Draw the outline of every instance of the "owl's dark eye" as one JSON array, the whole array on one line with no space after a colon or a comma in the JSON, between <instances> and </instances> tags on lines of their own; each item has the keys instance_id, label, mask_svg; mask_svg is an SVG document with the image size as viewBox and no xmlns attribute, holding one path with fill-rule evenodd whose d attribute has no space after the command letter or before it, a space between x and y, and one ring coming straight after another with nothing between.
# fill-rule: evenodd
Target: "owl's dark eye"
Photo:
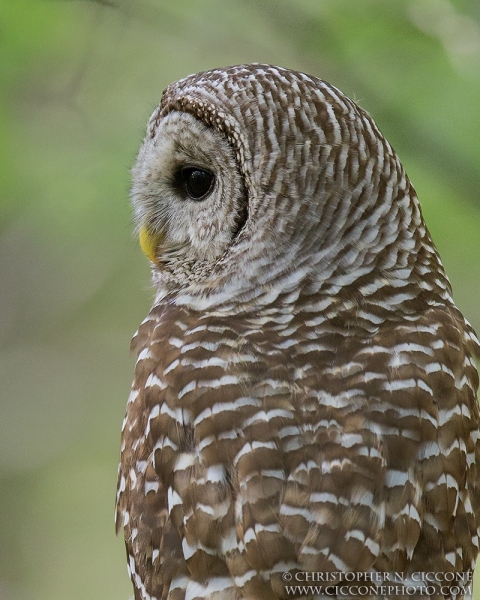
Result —
<instances>
[{"instance_id":1,"label":"owl's dark eye","mask_svg":"<svg viewBox=\"0 0 480 600\"><path fill-rule=\"evenodd\" d=\"M189 197L194 200L200 200L206 197L210 192L212 190L215 179L214 175L210 171L196 167L185 167L181 170L180 175L181 181L184 188Z\"/></svg>"}]
</instances>

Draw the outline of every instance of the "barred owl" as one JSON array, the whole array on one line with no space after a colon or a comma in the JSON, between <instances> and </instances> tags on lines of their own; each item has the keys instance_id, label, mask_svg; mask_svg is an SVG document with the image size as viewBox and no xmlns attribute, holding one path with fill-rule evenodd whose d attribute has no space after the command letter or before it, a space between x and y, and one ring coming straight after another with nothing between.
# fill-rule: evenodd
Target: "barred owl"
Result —
<instances>
[{"instance_id":1,"label":"barred owl","mask_svg":"<svg viewBox=\"0 0 480 600\"><path fill-rule=\"evenodd\" d=\"M305 581L298 573L383 572L473 572L479 546L480 502L477 471L479 456L479 410L476 402L478 339L452 300L450 284L421 214L417 197L397 156L368 114L331 85L312 76L277 67L254 64L202 72L169 85L151 118L133 173L132 199L140 244L150 260L156 292L155 304L131 342L138 358L123 427L117 498L117 530L124 529L129 571L137 599L260 598L264 600L288 597L285 581Z\"/></svg>"}]
</instances>

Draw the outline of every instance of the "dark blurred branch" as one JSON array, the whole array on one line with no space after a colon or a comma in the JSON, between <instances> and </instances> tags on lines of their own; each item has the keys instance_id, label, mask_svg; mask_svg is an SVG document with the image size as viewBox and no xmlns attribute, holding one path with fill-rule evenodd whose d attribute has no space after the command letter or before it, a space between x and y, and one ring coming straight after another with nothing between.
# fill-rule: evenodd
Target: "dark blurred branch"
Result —
<instances>
[{"instance_id":1,"label":"dark blurred branch","mask_svg":"<svg viewBox=\"0 0 480 600\"><path fill-rule=\"evenodd\" d=\"M76 2L80 1L94 3L92 4L97 4L114 8L118 8L119 7L118 3L114 0L44 0L42 1L57 2Z\"/></svg>"}]
</instances>

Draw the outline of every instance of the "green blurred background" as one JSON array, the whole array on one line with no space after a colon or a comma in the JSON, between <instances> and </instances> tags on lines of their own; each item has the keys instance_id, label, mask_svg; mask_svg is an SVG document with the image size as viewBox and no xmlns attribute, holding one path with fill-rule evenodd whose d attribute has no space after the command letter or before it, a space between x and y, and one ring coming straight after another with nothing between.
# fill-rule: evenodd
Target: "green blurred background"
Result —
<instances>
[{"instance_id":1,"label":"green blurred background","mask_svg":"<svg viewBox=\"0 0 480 600\"><path fill-rule=\"evenodd\" d=\"M167 83L199 70L245 62L268 62L308 72L332 82L369 111L400 155L417 190L428 223L453 284L456 302L479 331L480 327L480 198L480 2L473 0L105 0L101 2L64 0L0 0L0 219L0 388L0 600L128 599L131 595L121 539L114 538L113 515L120 428L133 369L128 341L149 308L152 297L148 265L132 236L128 199L129 171L148 119Z\"/></svg>"}]
</instances>

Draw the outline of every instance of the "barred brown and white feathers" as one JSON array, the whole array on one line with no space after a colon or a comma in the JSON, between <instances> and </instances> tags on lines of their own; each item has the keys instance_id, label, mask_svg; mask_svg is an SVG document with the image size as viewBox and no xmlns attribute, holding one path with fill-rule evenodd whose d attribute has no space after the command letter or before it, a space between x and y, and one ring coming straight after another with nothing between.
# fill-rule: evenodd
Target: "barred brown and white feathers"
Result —
<instances>
[{"instance_id":1,"label":"barred brown and white feathers","mask_svg":"<svg viewBox=\"0 0 480 600\"><path fill-rule=\"evenodd\" d=\"M330 84L305 74L265 65L245 65L195 74L169 86L152 117L133 174L133 204L142 246L150 258L157 293L154 307L132 340L138 359L123 428L117 503L117 529L124 528L129 568L137 599L252 598L287 598L283 573L313 572L472 572L479 549L480 498L477 481L479 442L478 377L473 360L480 350L475 334L453 303L449 282L421 215L417 197L396 154L367 114Z\"/></svg>"}]
</instances>

